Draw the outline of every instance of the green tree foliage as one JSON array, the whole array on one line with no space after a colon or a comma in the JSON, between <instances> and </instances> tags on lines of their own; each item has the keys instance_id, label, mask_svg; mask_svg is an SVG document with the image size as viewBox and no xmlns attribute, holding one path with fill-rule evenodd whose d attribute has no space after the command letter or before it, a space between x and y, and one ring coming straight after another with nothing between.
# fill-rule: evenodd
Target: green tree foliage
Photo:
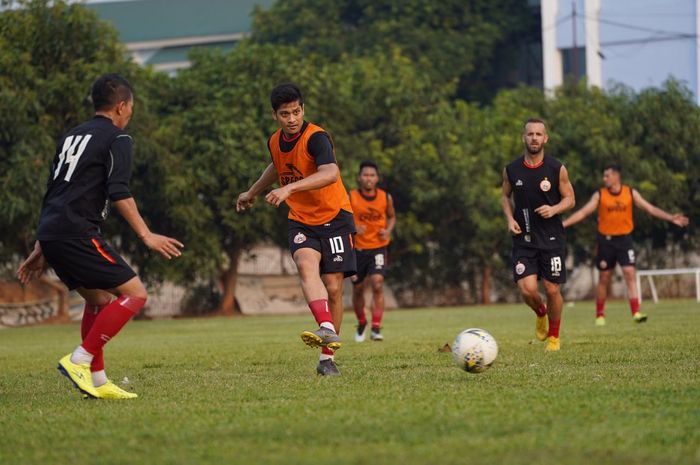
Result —
<instances>
[{"instance_id":1,"label":"green tree foliage","mask_svg":"<svg viewBox=\"0 0 700 465\"><path fill-rule=\"evenodd\" d=\"M498 87L508 84L521 47L513 47L513 43L521 44L533 20L533 10L522 0L474 1L452 0L437 2L426 0L395 1L391 0L370 1L366 0L326 0L313 2L292 0L277 3L268 10L256 9L253 34L253 40L259 43L293 44L304 53L316 53L338 63L344 55L365 56L398 47L419 71L437 84L452 83L457 84L458 96L486 101L490 99Z\"/></svg>"},{"instance_id":2,"label":"green tree foliage","mask_svg":"<svg viewBox=\"0 0 700 465\"><path fill-rule=\"evenodd\" d=\"M31 247L41 200L56 142L64 131L89 117L91 110L86 101L92 81L107 70L129 73L131 69L123 57L123 50L114 31L98 20L95 15L80 5L69 5L64 2L43 1L15 2L21 8L3 11L0 15L0 162L4 168L0 171L0 189L4 193L0 206L0 261L10 260L18 253L23 254Z\"/></svg>"}]
</instances>

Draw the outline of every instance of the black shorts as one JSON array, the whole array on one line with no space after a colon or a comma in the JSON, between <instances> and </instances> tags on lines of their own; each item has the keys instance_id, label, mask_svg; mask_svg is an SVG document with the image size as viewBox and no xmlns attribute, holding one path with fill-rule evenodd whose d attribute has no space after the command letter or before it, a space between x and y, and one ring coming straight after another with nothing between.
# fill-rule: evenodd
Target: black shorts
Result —
<instances>
[{"instance_id":1,"label":"black shorts","mask_svg":"<svg viewBox=\"0 0 700 465\"><path fill-rule=\"evenodd\" d=\"M133 270L116 251L101 238L77 239L40 241L43 255L63 283L71 290L78 288L107 290L115 288L136 276Z\"/></svg>"},{"instance_id":2,"label":"black shorts","mask_svg":"<svg viewBox=\"0 0 700 465\"><path fill-rule=\"evenodd\" d=\"M597 240L596 267L601 271L614 269L617 263L622 267L631 266L635 266L635 254L631 235L611 236L605 236L598 233Z\"/></svg>"},{"instance_id":3,"label":"black shorts","mask_svg":"<svg viewBox=\"0 0 700 465\"><path fill-rule=\"evenodd\" d=\"M513 261L513 275L515 282L529 275L535 275L553 283L562 284L566 282L566 277L565 258L566 254L565 249L556 249L550 250L519 247L513 249L512 259Z\"/></svg>"},{"instance_id":4,"label":"black shorts","mask_svg":"<svg viewBox=\"0 0 700 465\"><path fill-rule=\"evenodd\" d=\"M368 275L379 274L384 276L388 266L387 253L387 247L383 247L375 249L356 250L357 260L357 274L351 278L354 284L361 284Z\"/></svg>"},{"instance_id":5,"label":"black shorts","mask_svg":"<svg viewBox=\"0 0 700 465\"><path fill-rule=\"evenodd\" d=\"M296 251L302 248L311 248L321 253L320 272L324 274L342 272L345 278L356 274L356 257L353 236L355 232L354 222L351 213L342 211L331 222L323 225L313 226L303 224L289 219L288 242L292 257Z\"/></svg>"}]
</instances>

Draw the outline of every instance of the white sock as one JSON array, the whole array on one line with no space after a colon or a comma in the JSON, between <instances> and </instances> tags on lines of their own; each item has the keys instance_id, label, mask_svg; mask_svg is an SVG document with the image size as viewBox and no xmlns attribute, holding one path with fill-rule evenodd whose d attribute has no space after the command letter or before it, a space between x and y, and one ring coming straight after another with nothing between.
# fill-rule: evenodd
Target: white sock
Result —
<instances>
[{"instance_id":1,"label":"white sock","mask_svg":"<svg viewBox=\"0 0 700 465\"><path fill-rule=\"evenodd\" d=\"M86 351L82 346L78 346L72 354L70 359L72 363L79 364L88 364L92 363L93 355Z\"/></svg>"},{"instance_id":2,"label":"white sock","mask_svg":"<svg viewBox=\"0 0 700 465\"><path fill-rule=\"evenodd\" d=\"M102 385L106 384L108 380L106 374L105 370L99 370L101 371L92 372L92 377L93 385L96 387L102 386Z\"/></svg>"},{"instance_id":3,"label":"white sock","mask_svg":"<svg viewBox=\"0 0 700 465\"><path fill-rule=\"evenodd\" d=\"M337 334L337 332L333 323L329 322L324 322L322 323L321 323L320 327L323 327L331 330Z\"/></svg>"},{"instance_id":4,"label":"white sock","mask_svg":"<svg viewBox=\"0 0 700 465\"><path fill-rule=\"evenodd\" d=\"M334 355L329 355L321 353L320 356L319 361L332 360L334 360Z\"/></svg>"}]
</instances>

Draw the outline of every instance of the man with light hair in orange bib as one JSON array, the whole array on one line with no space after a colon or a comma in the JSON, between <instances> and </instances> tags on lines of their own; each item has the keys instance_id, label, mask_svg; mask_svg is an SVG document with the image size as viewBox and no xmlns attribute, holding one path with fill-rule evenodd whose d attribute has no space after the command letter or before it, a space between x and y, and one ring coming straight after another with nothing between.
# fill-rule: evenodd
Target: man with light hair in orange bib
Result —
<instances>
[{"instance_id":1,"label":"man with light hair in orange bib","mask_svg":"<svg viewBox=\"0 0 700 465\"><path fill-rule=\"evenodd\" d=\"M334 361L334 353L341 345L339 334L343 314L342 295L343 278L356 274L356 261L353 237L355 229L350 201L340 175L331 138L323 128L304 120L304 99L297 85L287 83L275 87L271 94L272 115L280 127L268 140L268 147L272 160L256 182L238 197L236 207L239 212L251 207L257 196L277 181L280 187L269 192L264 199L275 208L286 202L289 208L288 239L291 254L298 269L303 294L320 329L301 333L302 341L312 347L321 347L321 353L317 373L324 376L336 376L340 373Z\"/></svg>"},{"instance_id":2,"label":"man with light hair in orange bib","mask_svg":"<svg viewBox=\"0 0 700 465\"><path fill-rule=\"evenodd\" d=\"M647 321L647 315L640 312L639 293L636 283L635 256L632 239L633 225L633 205L651 215L682 227L688 226L689 219L680 213L671 214L651 204L635 189L621 182L621 170L618 165L612 164L605 167L603 171L604 187L595 192L587 203L563 222L565 229L579 222L597 210L598 214L598 225L596 265L599 271L599 280L596 292L596 326L605 326L605 315L604 311L607 292L613 271L618 263L621 267L626 284L630 308L634 322L641 323Z\"/></svg>"},{"instance_id":3,"label":"man with light hair in orange bib","mask_svg":"<svg viewBox=\"0 0 700 465\"><path fill-rule=\"evenodd\" d=\"M353 305L358 321L357 331L355 335L355 342L364 342L367 324L364 293L368 277L372 290L371 329L370 338L374 341L383 341L383 336L380 331L384 310L384 278L388 263L387 256L387 249L396 220L392 197L389 193L378 187L379 175L377 164L370 161L363 161L360 165L358 177L359 188L351 191L350 198L357 227L356 244L357 266L357 274L351 278L353 285Z\"/></svg>"}]
</instances>

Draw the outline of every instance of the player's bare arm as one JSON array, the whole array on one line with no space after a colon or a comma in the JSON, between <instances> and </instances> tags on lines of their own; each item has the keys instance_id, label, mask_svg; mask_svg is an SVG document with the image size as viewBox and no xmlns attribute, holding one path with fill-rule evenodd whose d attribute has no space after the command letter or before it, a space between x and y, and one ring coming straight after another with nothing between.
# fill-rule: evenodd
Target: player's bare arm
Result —
<instances>
[{"instance_id":1,"label":"player's bare arm","mask_svg":"<svg viewBox=\"0 0 700 465\"><path fill-rule=\"evenodd\" d=\"M333 183L338 179L339 173L338 165L334 163L327 163L322 165L318 166L317 171L308 177L273 190L265 196L266 201L273 206L278 207L292 194L296 192L300 192L318 189L322 188Z\"/></svg>"},{"instance_id":2,"label":"player's bare arm","mask_svg":"<svg viewBox=\"0 0 700 465\"><path fill-rule=\"evenodd\" d=\"M23 285L26 285L34 279L40 277L47 269L48 265L42 253L40 242L36 241L32 252L19 267L17 273L18 278Z\"/></svg>"},{"instance_id":3,"label":"player's bare arm","mask_svg":"<svg viewBox=\"0 0 700 465\"><path fill-rule=\"evenodd\" d=\"M149 229L139 212L136 203L133 198L128 198L112 203L139 237L149 249L157 252L167 259L181 256L180 248L185 246L176 239L153 233Z\"/></svg>"},{"instance_id":4,"label":"player's bare arm","mask_svg":"<svg viewBox=\"0 0 700 465\"><path fill-rule=\"evenodd\" d=\"M255 200L260 193L272 185L277 179L277 172L273 163L270 163L263 172L258 180L253 184L249 190L240 194L236 203L236 209L238 213L244 211L252 206Z\"/></svg>"},{"instance_id":5,"label":"player's bare arm","mask_svg":"<svg viewBox=\"0 0 700 465\"><path fill-rule=\"evenodd\" d=\"M562 198L560 202L554 205L543 205L535 209L535 212L544 218L547 219L555 216L574 207L575 205L575 196L573 187L570 182L566 168L562 165L559 175L559 190Z\"/></svg>"},{"instance_id":6,"label":"player's bare arm","mask_svg":"<svg viewBox=\"0 0 700 465\"><path fill-rule=\"evenodd\" d=\"M505 167L502 174L503 179L501 203L503 211L507 219L509 232L513 235L518 235L522 233L520 226L514 218L513 213L513 207L511 202L512 188L507 175Z\"/></svg>"},{"instance_id":7,"label":"player's bare arm","mask_svg":"<svg viewBox=\"0 0 700 465\"><path fill-rule=\"evenodd\" d=\"M635 205L647 213L655 217L672 223L680 227L686 227L689 223L689 218L680 213L671 214L652 204L645 199L643 197L635 188L632 192Z\"/></svg>"},{"instance_id":8,"label":"player's bare arm","mask_svg":"<svg viewBox=\"0 0 700 465\"><path fill-rule=\"evenodd\" d=\"M590 215L595 212L598 207L600 199L600 194L597 190L591 197L587 203L580 209L563 221L563 226L566 228L571 226L581 221Z\"/></svg>"},{"instance_id":9,"label":"player's bare arm","mask_svg":"<svg viewBox=\"0 0 700 465\"><path fill-rule=\"evenodd\" d=\"M379 231L380 238L383 240L389 239L394 228L396 223L396 218L395 209L393 203L393 198L387 194L386 220L386 227Z\"/></svg>"}]
</instances>

